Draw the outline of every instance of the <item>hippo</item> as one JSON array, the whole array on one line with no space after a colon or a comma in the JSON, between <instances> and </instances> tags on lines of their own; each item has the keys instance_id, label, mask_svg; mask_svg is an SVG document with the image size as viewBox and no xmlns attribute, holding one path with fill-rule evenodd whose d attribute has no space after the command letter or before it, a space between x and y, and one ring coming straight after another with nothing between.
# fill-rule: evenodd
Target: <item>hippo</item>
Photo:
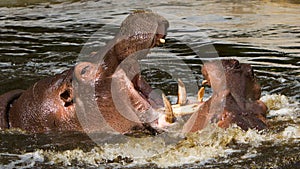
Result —
<instances>
[{"instance_id":1,"label":"hippo","mask_svg":"<svg viewBox=\"0 0 300 169\"><path fill-rule=\"evenodd\" d=\"M260 130L267 128L267 122L266 117L267 107L263 102L259 100L261 95L261 88L256 79L251 65L243 63L239 63L239 61L235 59L225 59L221 60L205 61L202 70L202 74L206 80L202 83L209 86L212 88L213 92L212 96L206 101L198 104L201 104L195 113L193 113L183 128L183 132L194 132L203 129L208 123L213 122L217 123L218 127L227 128L232 124L236 124L243 130L253 129Z\"/></svg>"},{"instance_id":2,"label":"hippo","mask_svg":"<svg viewBox=\"0 0 300 169\"><path fill-rule=\"evenodd\" d=\"M178 105L171 105L169 101L164 94L161 96L155 92L139 73L139 65L136 59L146 56L150 49L164 43L169 25L168 21L160 15L147 11L137 11L129 15L122 23L119 33L100 50L92 53L72 68L54 76L38 81L26 90L14 90L0 96L0 129L17 128L35 133L53 131L68 131L101 132L113 131L123 134L128 134L138 131L155 135L160 132L165 131L178 121L181 116L190 115L187 121L183 126L183 132L194 132L203 129L207 124L212 122L217 123L219 127L226 128L235 123L244 130L251 128L261 130L267 128L266 117L267 107L259 100L261 92L254 75L252 67L248 64L239 63L236 59L229 59L205 62L201 72L206 80L204 84L212 87L213 94L207 101L203 102L203 87L200 88L198 95L199 101L195 103L187 102L183 81L179 80ZM183 112L184 107L191 108L188 112ZM180 112L173 111L180 105ZM162 104L166 107L161 108Z\"/></svg>"},{"instance_id":3,"label":"hippo","mask_svg":"<svg viewBox=\"0 0 300 169\"><path fill-rule=\"evenodd\" d=\"M132 61L132 70L126 72L119 67L120 63L125 59L132 56L144 56L148 53L150 49L163 43L166 36L169 24L167 20L158 14L148 11L137 11L130 14L122 23L118 34L101 49L77 64L76 66L57 75L38 81L25 91L21 90L17 90L11 91L0 96L0 125L1 129L14 128L19 128L26 131L35 133L51 131L65 131L70 130L91 132L108 130L107 126L112 130L123 134L131 131L135 129L140 130L147 130L148 126L143 124L139 119L139 115L152 107L150 103L156 103L149 97L152 90L151 86L138 74L132 73L137 71L135 66L136 62ZM130 100L130 115L133 119L129 119L120 114L114 104L112 97L112 91L120 92L122 96L127 96ZM88 127L84 126L84 121L79 119L89 116ZM107 125L99 125L100 121L95 120L99 115ZM98 109L101 115L94 113L89 113L86 111ZM112 85L113 79L117 79L118 84ZM89 103L93 109L88 108ZM81 92L76 91L81 90Z\"/></svg>"}]
</instances>

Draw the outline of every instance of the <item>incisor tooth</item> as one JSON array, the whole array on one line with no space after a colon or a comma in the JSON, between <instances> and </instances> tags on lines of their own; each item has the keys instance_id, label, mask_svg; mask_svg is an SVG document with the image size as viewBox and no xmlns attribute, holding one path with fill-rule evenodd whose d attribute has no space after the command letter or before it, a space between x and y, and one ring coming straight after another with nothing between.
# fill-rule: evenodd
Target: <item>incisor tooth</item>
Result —
<instances>
[{"instance_id":1,"label":"incisor tooth","mask_svg":"<svg viewBox=\"0 0 300 169\"><path fill-rule=\"evenodd\" d=\"M170 123L174 123L176 119L175 114L174 116L173 110L171 104L167 98L163 93L162 96L165 108L165 118L166 122Z\"/></svg>"},{"instance_id":2,"label":"incisor tooth","mask_svg":"<svg viewBox=\"0 0 300 169\"><path fill-rule=\"evenodd\" d=\"M198 92L198 100L199 102L203 102L203 97L205 92L205 88L203 87L201 87Z\"/></svg>"},{"instance_id":3,"label":"incisor tooth","mask_svg":"<svg viewBox=\"0 0 300 169\"><path fill-rule=\"evenodd\" d=\"M208 83L208 81L207 80L203 80L202 83L202 85L204 85Z\"/></svg>"},{"instance_id":4,"label":"incisor tooth","mask_svg":"<svg viewBox=\"0 0 300 169\"><path fill-rule=\"evenodd\" d=\"M182 80L180 79L178 79L178 99L177 103L180 105L182 105L186 104L187 101L186 90L185 86Z\"/></svg>"},{"instance_id":5,"label":"incisor tooth","mask_svg":"<svg viewBox=\"0 0 300 169\"><path fill-rule=\"evenodd\" d=\"M164 44L165 43L165 39L160 38L160 40L159 38L160 43Z\"/></svg>"}]
</instances>

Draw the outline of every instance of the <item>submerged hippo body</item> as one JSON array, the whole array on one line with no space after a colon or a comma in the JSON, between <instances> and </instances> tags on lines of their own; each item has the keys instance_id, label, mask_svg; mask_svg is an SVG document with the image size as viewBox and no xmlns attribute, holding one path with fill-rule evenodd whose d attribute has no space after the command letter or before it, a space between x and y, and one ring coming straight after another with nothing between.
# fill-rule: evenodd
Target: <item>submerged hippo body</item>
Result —
<instances>
[{"instance_id":1,"label":"submerged hippo body","mask_svg":"<svg viewBox=\"0 0 300 169\"><path fill-rule=\"evenodd\" d=\"M207 85L212 87L213 93L209 99L201 105L197 112L193 114L184 127L185 132L202 130L209 122L216 122L219 127L226 128L235 123L244 130L253 129L261 130L266 128L266 114L267 108L264 103L260 101L261 92L260 85L258 84L254 75L252 67L248 64L240 63L234 59L230 59L226 60L205 62L201 72L207 81Z\"/></svg>"},{"instance_id":2,"label":"submerged hippo body","mask_svg":"<svg viewBox=\"0 0 300 169\"><path fill-rule=\"evenodd\" d=\"M107 125L114 131L122 133L128 132L133 128L139 128L143 129L144 126L138 118L138 114L150 108L151 99L148 95L152 90L150 86L137 74L129 78L127 72L123 71L118 67L123 60L137 53L140 55L146 55L150 49L160 43L160 39L165 37L168 26L168 21L164 18L156 14L149 12L137 12L128 16L122 23L119 33L103 48L99 51L87 62L82 62L78 64L73 68L53 77L50 77L37 82L25 91L16 91L1 95L0 114L0 125L1 129L10 128L20 128L32 132L41 132L57 130L65 130L106 131L98 127L107 127ZM135 120L129 119L119 114L112 99L112 91L115 90L129 97L132 110L131 114ZM121 77L119 86L113 87L111 85L113 77ZM91 107L100 111L101 115L87 113ZM84 120L80 121L80 116L85 117L91 115L87 126L81 126L85 125ZM101 116L103 122L108 124L100 126L96 116ZM79 92L75 90L82 90L93 91L93 93ZM91 106L87 106L92 102L96 103Z\"/></svg>"}]
</instances>

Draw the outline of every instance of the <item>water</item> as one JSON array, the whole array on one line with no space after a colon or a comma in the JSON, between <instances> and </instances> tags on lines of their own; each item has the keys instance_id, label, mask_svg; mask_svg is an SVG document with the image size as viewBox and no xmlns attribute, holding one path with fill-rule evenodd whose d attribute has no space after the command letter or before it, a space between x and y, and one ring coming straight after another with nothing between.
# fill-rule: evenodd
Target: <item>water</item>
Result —
<instances>
[{"instance_id":1,"label":"water","mask_svg":"<svg viewBox=\"0 0 300 169\"><path fill-rule=\"evenodd\" d=\"M143 2L127 1L86 1L54 0L50 1L38 0L29 0L25 1L1 1L0 6L0 93L19 88L25 89L38 80L61 72L73 66L83 46L96 31L102 28L98 36L101 44L110 39L121 21L134 9L149 8L164 15L172 24L164 47L153 49L149 56L141 61L147 69L142 73L153 86L161 89L170 96L176 95L176 79L172 78L175 72L180 72L175 76L180 76L185 83L191 85L187 93L191 96L195 95L194 91L202 77L200 72L202 63L200 52L206 49L215 49L221 57L236 58L242 62L251 64L262 87L262 100L268 105L271 110L268 115L270 129L261 133L252 130L244 132L234 126L227 130L219 129L212 125L199 133L182 137L173 133L156 137L134 138L126 138L116 135L106 135L102 137L101 144L97 145L86 136L81 133L67 132L58 133L30 134L17 130L1 131L0 152L0 167L5 168L22 167L51 167L55 168L68 166L77 167L130 167L134 168L145 167L167 167L240 168L279 168L296 167L300 162L299 156L300 124L299 100L300 96L300 26L299 22L300 6L299 1L253 1L249 2L239 1L187 1L183 2L171 1L158 2L152 1ZM168 67L167 71L158 71L163 67ZM208 88L206 98L212 92ZM161 63L160 67L156 67L155 63Z\"/></svg>"}]
</instances>

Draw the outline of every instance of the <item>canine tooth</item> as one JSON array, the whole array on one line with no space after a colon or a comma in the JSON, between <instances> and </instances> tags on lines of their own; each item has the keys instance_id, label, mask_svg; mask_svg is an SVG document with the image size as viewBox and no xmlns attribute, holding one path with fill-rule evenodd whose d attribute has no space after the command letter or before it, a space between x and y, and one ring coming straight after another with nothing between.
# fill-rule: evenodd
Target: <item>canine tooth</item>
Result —
<instances>
[{"instance_id":1,"label":"canine tooth","mask_svg":"<svg viewBox=\"0 0 300 169\"><path fill-rule=\"evenodd\" d=\"M173 110L170 102L164 94L162 94L162 96L165 108L165 121L169 123L174 123L176 118L173 112Z\"/></svg>"},{"instance_id":2,"label":"canine tooth","mask_svg":"<svg viewBox=\"0 0 300 169\"><path fill-rule=\"evenodd\" d=\"M199 102L203 102L203 97L205 92L205 88L203 87L201 87L198 92L198 100Z\"/></svg>"},{"instance_id":3,"label":"canine tooth","mask_svg":"<svg viewBox=\"0 0 300 169\"><path fill-rule=\"evenodd\" d=\"M99 52L93 51L90 53L90 55L94 55L98 53Z\"/></svg>"},{"instance_id":4,"label":"canine tooth","mask_svg":"<svg viewBox=\"0 0 300 169\"><path fill-rule=\"evenodd\" d=\"M164 44L165 43L165 39L160 38L160 40L159 38L160 43Z\"/></svg>"},{"instance_id":5,"label":"canine tooth","mask_svg":"<svg viewBox=\"0 0 300 169\"><path fill-rule=\"evenodd\" d=\"M185 86L181 79L178 79L178 102L176 102L180 105L182 105L186 104L187 101L186 90Z\"/></svg>"},{"instance_id":6,"label":"canine tooth","mask_svg":"<svg viewBox=\"0 0 300 169\"><path fill-rule=\"evenodd\" d=\"M208 83L208 81L207 80L203 80L202 83L202 85L204 85Z\"/></svg>"}]
</instances>

